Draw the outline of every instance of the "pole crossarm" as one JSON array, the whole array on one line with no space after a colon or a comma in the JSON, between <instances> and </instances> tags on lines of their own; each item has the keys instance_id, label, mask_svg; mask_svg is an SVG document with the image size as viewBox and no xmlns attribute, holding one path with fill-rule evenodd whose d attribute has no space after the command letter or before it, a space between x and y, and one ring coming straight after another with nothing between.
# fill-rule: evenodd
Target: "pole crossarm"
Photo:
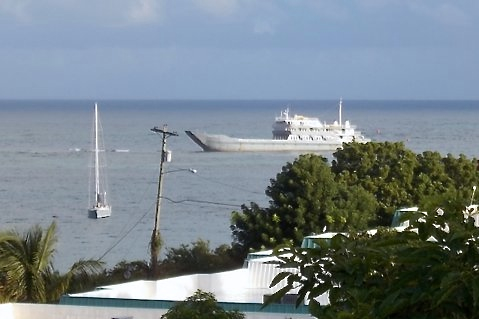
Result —
<instances>
[{"instance_id":1,"label":"pole crossarm","mask_svg":"<svg viewBox=\"0 0 479 319\"><path fill-rule=\"evenodd\" d=\"M178 136L178 133L175 132L171 132L167 131L167 125L165 125L164 124L163 129L161 129L156 126L155 127L151 129L151 131L156 133L163 134L165 138L172 136Z\"/></svg>"}]
</instances>

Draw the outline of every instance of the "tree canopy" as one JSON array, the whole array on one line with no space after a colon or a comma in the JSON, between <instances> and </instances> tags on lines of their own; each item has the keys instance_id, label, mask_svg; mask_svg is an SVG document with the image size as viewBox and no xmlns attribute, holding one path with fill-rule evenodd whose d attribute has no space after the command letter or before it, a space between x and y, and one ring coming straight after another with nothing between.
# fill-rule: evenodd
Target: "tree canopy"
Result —
<instances>
[{"instance_id":1,"label":"tree canopy","mask_svg":"<svg viewBox=\"0 0 479 319\"><path fill-rule=\"evenodd\" d=\"M284 267L299 269L299 273L283 272L274 279L272 287L285 278L288 284L273 296L272 301L281 297L292 289L298 289L298 304L303 300L309 300L311 314L319 318L461 318L479 318L479 286L477 261L479 260L479 224L474 224L477 214L477 205L470 211L445 211L438 209L432 213L426 214L415 212L408 213L409 227L401 232L384 228L375 233L360 233L338 234L329 242L321 242L317 248L304 249L292 247L277 248L276 253ZM316 298L325 293L329 293L329 305L319 305Z\"/></svg>"},{"instance_id":2,"label":"tree canopy","mask_svg":"<svg viewBox=\"0 0 479 319\"><path fill-rule=\"evenodd\" d=\"M222 245L213 250L209 246L209 242L199 239L189 245L182 244L179 248L168 248L165 256L160 265L160 274L164 277L182 274L205 273L209 273L234 269L238 264L236 260L231 256L230 246L226 245Z\"/></svg>"},{"instance_id":3,"label":"tree canopy","mask_svg":"<svg viewBox=\"0 0 479 319\"><path fill-rule=\"evenodd\" d=\"M167 313L161 316L161 319L182 319L186 318L197 319L244 319L245 315L238 311L226 311L218 305L215 296L211 293L205 292L198 289L194 294L185 300L178 303L176 305L169 309Z\"/></svg>"},{"instance_id":4,"label":"tree canopy","mask_svg":"<svg viewBox=\"0 0 479 319\"><path fill-rule=\"evenodd\" d=\"M366 144L356 143L344 144L343 148L335 152L331 163L322 155L308 154L301 155L292 163L287 163L267 187L266 194L270 199L269 207L263 208L254 202L243 206L241 212L236 211L232 213L232 224L233 248L244 254L251 250L273 248L280 244L289 244L299 245L304 236L325 231L338 231L363 230L374 227L390 225L394 211L400 207L417 206L428 208L441 207L459 209L458 203L465 203L470 193L471 187L479 182L479 176L476 159L469 159L462 155L457 158L449 154L445 158L436 152L427 151L417 155L406 148L402 142L371 142Z\"/></svg>"}]
</instances>

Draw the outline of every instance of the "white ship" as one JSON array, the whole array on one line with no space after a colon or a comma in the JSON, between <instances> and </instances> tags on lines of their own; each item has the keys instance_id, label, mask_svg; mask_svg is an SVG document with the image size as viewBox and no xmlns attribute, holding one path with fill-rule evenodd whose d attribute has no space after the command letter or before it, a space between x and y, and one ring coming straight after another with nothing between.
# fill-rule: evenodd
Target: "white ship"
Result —
<instances>
[{"instance_id":1,"label":"white ship","mask_svg":"<svg viewBox=\"0 0 479 319\"><path fill-rule=\"evenodd\" d=\"M273 139L251 139L237 138L224 135L215 135L204 133L189 131L185 131L188 136L205 151L230 152L259 152L292 151L310 152L333 151L342 147L343 143L348 143L352 142L365 143L371 140L365 137L348 121L342 122L342 99L339 102L339 120L332 123L323 123L317 118L308 117L301 115L290 116L288 108L281 112L280 116L276 118L273 124Z\"/></svg>"}]
</instances>

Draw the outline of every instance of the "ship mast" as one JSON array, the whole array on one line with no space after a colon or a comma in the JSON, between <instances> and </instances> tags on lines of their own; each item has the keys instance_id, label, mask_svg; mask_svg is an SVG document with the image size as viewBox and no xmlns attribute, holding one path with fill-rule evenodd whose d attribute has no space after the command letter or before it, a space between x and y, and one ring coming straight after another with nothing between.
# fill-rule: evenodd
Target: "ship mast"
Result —
<instances>
[{"instance_id":1,"label":"ship mast","mask_svg":"<svg viewBox=\"0 0 479 319\"><path fill-rule=\"evenodd\" d=\"M97 205L100 200L99 195L100 195L99 174L99 153L98 132L98 114L97 103L95 103L95 183L96 197L96 201Z\"/></svg>"},{"instance_id":2,"label":"ship mast","mask_svg":"<svg viewBox=\"0 0 479 319\"><path fill-rule=\"evenodd\" d=\"M339 126L342 127L342 98L341 96L339 103Z\"/></svg>"}]
</instances>

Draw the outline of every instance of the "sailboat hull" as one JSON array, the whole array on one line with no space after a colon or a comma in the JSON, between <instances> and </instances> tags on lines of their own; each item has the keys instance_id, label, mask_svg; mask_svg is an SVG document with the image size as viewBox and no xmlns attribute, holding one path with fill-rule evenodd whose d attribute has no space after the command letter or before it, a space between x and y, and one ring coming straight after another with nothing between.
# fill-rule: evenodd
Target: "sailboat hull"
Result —
<instances>
[{"instance_id":1,"label":"sailboat hull","mask_svg":"<svg viewBox=\"0 0 479 319\"><path fill-rule=\"evenodd\" d=\"M105 206L103 207L97 207L91 208L88 210L89 218L99 219L103 218L110 217L111 213L111 207L109 206Z\"/></svg>"}]
</instances>

